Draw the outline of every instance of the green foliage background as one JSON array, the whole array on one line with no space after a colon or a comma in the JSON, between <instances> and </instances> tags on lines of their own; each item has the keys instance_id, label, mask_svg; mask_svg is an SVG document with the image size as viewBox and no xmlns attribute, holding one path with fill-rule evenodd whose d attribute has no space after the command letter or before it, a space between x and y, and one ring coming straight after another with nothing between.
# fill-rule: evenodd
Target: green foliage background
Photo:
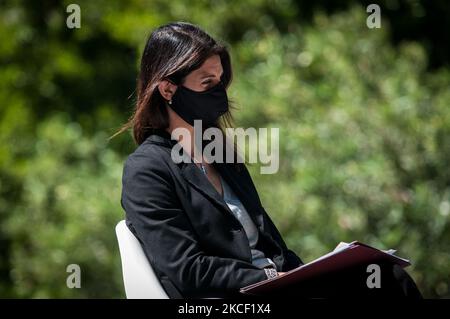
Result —
<instances>
[{"instance_id":1,"label":"green foliage background","mask_svg":"<svg viewBox=\"0 0 450 319\"><path fill-rule=\"evenodd\" d=\"M299 14L291 1L126 1L94 1L78 1L82 11L82 29L67 30L65 7L73 1L4 1L0 8L0 297L49 298L124 297L119 256L114 231L115 224L124 217L120 204L122 166L124 157L135 149L130 134L123 134L108 143L108 139L131 114L134 100L133 94L140 54L150 30L169 21L184 20L199 24L212 35L228 43L232 54L236 77L230 92L239 109L235 114L237 127L280 127L280 171L275 175L260 175L258 165L249 166L263 203L291 248L307 262L331 250L340 241L360 240L381 248L397 248L399 254L413 260L409 270L426 297L449 297L450 259L450 171L448 167L450 152L449 68L444 66L430 70L427 52L422 44L412 41L392 45L389 36L392 32L388 21L383 20L381 29L367 29L365 7L357 4L332 14L316 9L307 24L297 20ZM67 289L66 266L78 263L82 270L82 289Z\"/></svg>"}]
</instances>

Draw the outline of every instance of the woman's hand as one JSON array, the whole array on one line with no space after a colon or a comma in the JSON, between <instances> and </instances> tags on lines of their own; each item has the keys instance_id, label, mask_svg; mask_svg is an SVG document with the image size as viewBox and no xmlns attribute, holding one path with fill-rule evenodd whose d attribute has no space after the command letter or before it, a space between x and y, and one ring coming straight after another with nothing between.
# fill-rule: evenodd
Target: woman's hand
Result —
<instances>
[{"instance_id":1,"label":"woman's hand","mask_svg":"<svg viewBox=\"0 0 450 319\"><path fill-rule=\"evenodd\" d=\"M285 272L278 272L278 275L281 276L287 273Z\"/></svg>"}]
</instances>

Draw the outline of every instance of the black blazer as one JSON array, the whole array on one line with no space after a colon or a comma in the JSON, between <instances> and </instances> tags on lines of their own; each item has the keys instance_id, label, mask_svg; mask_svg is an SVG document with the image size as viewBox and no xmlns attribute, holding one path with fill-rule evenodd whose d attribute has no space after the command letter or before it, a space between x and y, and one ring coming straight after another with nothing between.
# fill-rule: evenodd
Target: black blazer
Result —
<instances>
[{"instance_id":1,"label":"black blazer","mask_svg":"<svg viewBox=\"0 0 450 319\"><path fill-rule=\"evenodd\" d=\"M171 158L171 149L178 141L170 139L170 134L162 129L149 136L126 160L123 169L121 204L126 213L126 224L140 241L147 257L162 285L170 298L232 297L238 296L239 288L253 283L267 279L265 271L252 265L248 239L242 226L232 213L218 192L194 163L174 163ZM288 271L304 263L292 250L288 249L279 232L261 204L257 191L244 164L238 164L243 168L239 171L231 164L213 163L213 165L234 190L260 231L257 247L273 260L279 271Z\"/></svg>"}]
</instances>

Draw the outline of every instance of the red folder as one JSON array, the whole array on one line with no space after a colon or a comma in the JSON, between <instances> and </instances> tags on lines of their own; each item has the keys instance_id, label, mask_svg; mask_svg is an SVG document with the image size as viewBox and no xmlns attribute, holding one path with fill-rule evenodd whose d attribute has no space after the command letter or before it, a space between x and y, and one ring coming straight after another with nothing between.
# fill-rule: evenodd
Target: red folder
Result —
<instances>
[{"instance_id":1,"label":"red folder","mask_svg":"<svg viewBox=\"0 0 450 319\"><path fill-rule=\"evenodd\" d=\"M240 292L246 294L261 295L273 289L285 286L328 273L332 271L338 271L346 268L363 264L382 262L389 262L400 265L402 267L406 267L410 265L410 261L396 256L391 252L383 251L357 241L342 245L333 251L309 263L300 266L280 276L272 278L241 288Z\"/></svg>"}]
</instances>

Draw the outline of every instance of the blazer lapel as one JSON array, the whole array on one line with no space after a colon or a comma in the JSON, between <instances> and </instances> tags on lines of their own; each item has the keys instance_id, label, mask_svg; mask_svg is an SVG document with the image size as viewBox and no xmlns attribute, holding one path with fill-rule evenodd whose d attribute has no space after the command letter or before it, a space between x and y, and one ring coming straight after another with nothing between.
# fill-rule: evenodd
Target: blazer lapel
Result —
<instances>
[{"instance_id":1,"label":"blazer lapel","mask_svg":"<svg viewBox=\"0 0 450 319\"><path fill-rule=\"evenodd\" d=\"M214 166L225 180L235 192L248 212L250 216L260 230L263 230L263 222L261 213L258 206L254 204L257 198L253 197L251 193L247 192L248 188L244 186L244 181L240 181L238 176L234 170L229 168L226 164L220 163L213 163ZM233 218L240 223L238 219L233 214L224 200L209 181L202 171L194 163L183 163L181 170L183 176L187 181L191 185L208 199L214 203Z\"/></svg>"},{"instance_id":2,"label":"blazer lapel","mask_svg":"<svg viewBox=\"0 0 450 319\"><path fill-rule=\"evenodd\" d=\"M181 170L182 175L190 185L191 185L208 199L225 211L234 217L234 216L223 199L220 195L214 188L202 171L194 163L190 162L191 163L183 163Z\"/></svg>"},{"instance_id":3,"label":"blazer lapel","mask_svg":"<svg viewBox=\"0 0 450 319\"><path fill-rule=\"evenodd\" d=\"M259 205L258 204L259 200L258 195L251 186L252 181L243 179L234 168L229 165L231 164L219 163L214 163L214 167L218 170L221 175L230 186L239 198L242 203L255 224L262 232L264 229L263 216Z\"/></svg>"}]
</instances>

